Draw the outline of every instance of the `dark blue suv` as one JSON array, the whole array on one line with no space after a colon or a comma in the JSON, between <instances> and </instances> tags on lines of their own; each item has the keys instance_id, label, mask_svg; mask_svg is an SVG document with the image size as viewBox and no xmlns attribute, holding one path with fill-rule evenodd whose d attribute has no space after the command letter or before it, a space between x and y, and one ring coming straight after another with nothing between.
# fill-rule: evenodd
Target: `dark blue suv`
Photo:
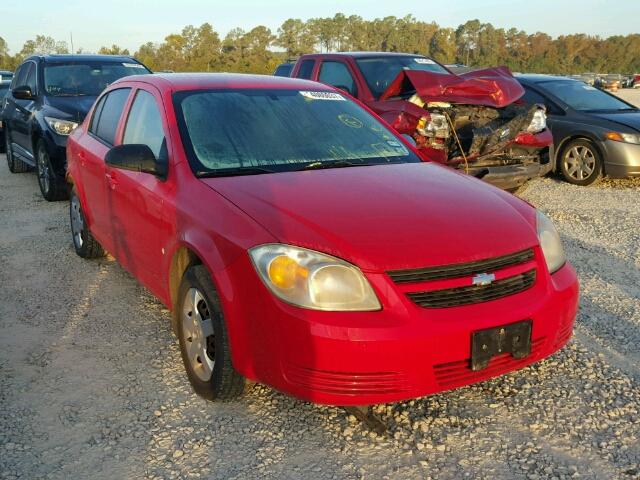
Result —
<instances>
[{"instance_id":1,"label":"dark blue suv","mask_svg":"<svg viewBox=\"0 0 640 480\"><path fill-rule=\"evenodd\" d=\"M34 166L37 171L40 188L45 199L52 201L66 198L68 193L65 180L66 162L66 141L68 136L78 124L82 122L99 94L111 83L120 78L131 75L151 73L146 67L133 58L126 56L94 55L40 55L27 58L17 69L11 83L11 89L0 106L0 118L4 125L7 162L11 173L25 172Z\"/></svg>"}]
</instances>

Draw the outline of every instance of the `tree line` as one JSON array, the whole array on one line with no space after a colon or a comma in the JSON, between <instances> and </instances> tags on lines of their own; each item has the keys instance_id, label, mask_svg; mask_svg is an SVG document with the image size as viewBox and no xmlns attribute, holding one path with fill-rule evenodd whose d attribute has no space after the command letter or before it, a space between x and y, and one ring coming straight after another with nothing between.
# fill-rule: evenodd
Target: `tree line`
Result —
<instances>
[{"instance_id":1,"label":"tree line","mask_svg":"<svg viewBox=\"0 0 640 480\"><path fill-rule=\"evenodd\" d=\"M354 15L348 16L338 13L334 17L314 18L308 20L288 19L274 32L262 25L247 30L235 28L222 38L208 22L196 27L188 24L181 32L169 34L162 43L146 42L133 53L116 45L102 47L97 53L133 55L153 70L266 73L271 73L279 63L305 53L335 51L379 51L402 52L427 55L443 63L459 63L474 67L506 65L514 71L565 74L590 72L601 73L640 73L640 34L618 35L605 38L583 34L562 35L556 38L541 32L530 34L515 28L505 29L475 20L470 20L454 29L440 26L434 22L421 21L410 15L400 18L392 16L370 20ZM27 41L19 52L11 55L4 40L0 36L0 69L13 69L27 56L36 53L69 53L68 43L38 34L35 39ZM74 53L88 53L81 50Z\"/></svg>"}]
</instances>

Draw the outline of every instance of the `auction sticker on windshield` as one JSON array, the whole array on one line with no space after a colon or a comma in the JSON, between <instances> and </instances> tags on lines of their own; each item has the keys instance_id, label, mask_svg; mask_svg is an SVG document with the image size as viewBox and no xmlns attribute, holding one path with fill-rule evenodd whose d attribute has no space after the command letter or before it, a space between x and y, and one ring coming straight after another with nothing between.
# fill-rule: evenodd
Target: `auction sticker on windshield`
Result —
<instances>
[{"instance_id":1,"label":"auction sticker on windshield","mask_svg":"<svg viewBox=\"0 0 640 480\"><path fill-rule=\"evenodd\" d=\"M435 64L435 61L427 58L414 58L414 61L419 64Z\"/></svg>"},{"instance_id":2,"label":"auction sticker on windshield","mask_svg":"<svg viewBox=\"0 0 640 480\"><path fill-rule=\"evenodd\" d=\"M317 100L330 100L345 101L346 99L341 95L337 93L333 92L309 91L300 91L300 94L306 98Z\"/></svg>"},{"instance_id":3,"label":"auction sticker on windshield","mask_svg":"<svg viewBox=\"0 0 640 480\"><path fill-rule=\"evenodd\" d=\"M135 63L123 63L121 64L125 67L132 68L144 68L143 65Z\"/></svg>"}]
</instances>

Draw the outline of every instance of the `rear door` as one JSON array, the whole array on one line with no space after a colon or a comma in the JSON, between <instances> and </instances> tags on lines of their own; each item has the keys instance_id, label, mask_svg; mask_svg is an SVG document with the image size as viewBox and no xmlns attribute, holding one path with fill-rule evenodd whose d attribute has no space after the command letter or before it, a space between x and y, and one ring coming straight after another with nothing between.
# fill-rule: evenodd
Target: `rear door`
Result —
<instances>
[{"instance_id":1,"label":"rear door","mask_svg":"<svg viewBox=\"0 0 640 480\"><path fill-rule=\"evenodd\" d=\"M106 250L112 252L116 244L111 219L111 209L108 203L111 198L107 195L110 184L104 160L108 151L115 143L118 126L128 98L132 88L118 88L110 91L99 99L93 112L87 132L77 141L80 147L78 152L81 181L85 204L83 208L92 232Z\"/></svg>"},{"instance_id":2,"label":"rear door","mask_svg":"<svg viewBox=\"0 0 640 480\"><path fill-rule=\"evenodd\" d=\"M153 292L159 295L164 296L162 276L164 253L164 248L172 231L167 220L166 211L172 211L173 184L152 174L119 169L107 166L107 174L110 179L111 187L108 191L108 202L111 220L111 235L116 241L114 254L122 264ZM170 144L161 95L155 88L146 85L135 91L124 123L121 144L143 144L149 146L156 158L158 163L169 164Z\"/></svg>"}]
</instances>

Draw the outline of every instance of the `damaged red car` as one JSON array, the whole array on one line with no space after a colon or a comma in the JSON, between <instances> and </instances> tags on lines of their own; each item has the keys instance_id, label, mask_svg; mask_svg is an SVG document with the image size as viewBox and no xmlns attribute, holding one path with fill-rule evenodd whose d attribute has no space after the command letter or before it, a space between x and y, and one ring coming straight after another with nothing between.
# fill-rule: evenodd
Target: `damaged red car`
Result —
<instances>
[{"instance_id":1,"label":"damaged red car","mask_svg":"<svg viewBox=\"0 0 640 480\"><path fill-rule=\"evenodd\" d=\"M553 142L552 136L546 125L545 111L542 105L527 105L518 101L524 94L523 88L506 67L490 68L456 75L432 59L423 56L398 53L351 52L346 53L302 55L293 68L292 77L311 79L334 86L359 99L377 113L400 133L411 136L423 158L441 163L479 177L503 189L514 191L531 178L545 175L553 169L551 149Z\"/></svg>"},{"instance_id":2,"label":"damaged red car","mask_svg":"<svg viewBox=\"0 0 640 480\"><path fill-rule=\"evenodd\" d=\"M187 375L195 391L210 400L240 396L247 378L305 400L342 406L400 401L466 385L524 367L554 353L570 339L577 307L578 285L575 271L566 260L558 233L547 217L517 197L436 163L423 161L408 142L371 112L334 87L292 78L223 74L161 74L122 78L110 85L68 141L68 180L71 185L70 220L74 249L83 258L99 257L108 251L171 310ZM123 333L135 335L126 320L122 319Z\"/></svg>"}]
</instances>

